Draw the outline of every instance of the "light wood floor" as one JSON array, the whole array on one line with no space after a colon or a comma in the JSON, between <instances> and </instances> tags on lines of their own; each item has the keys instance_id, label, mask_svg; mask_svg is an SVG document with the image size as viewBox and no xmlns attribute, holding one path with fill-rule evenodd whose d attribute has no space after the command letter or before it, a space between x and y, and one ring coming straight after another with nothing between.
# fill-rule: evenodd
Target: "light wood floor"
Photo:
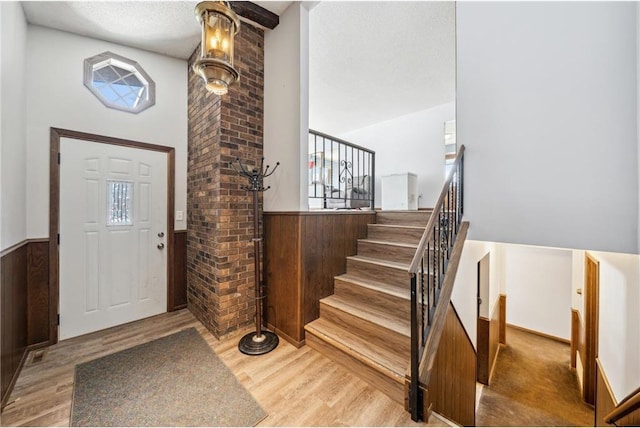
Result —
<instances>
[{"instance_id":1,"label":"light wood floor","mask_svg":"<svg viewBox=\"0 0 640 428\"><path fill-rule=\"evenodd\" d=\"M0 418L1 426L69 426L73 383L74 366L190 327L195 327L216 353L260 404L269 416L258 425L263 426L427 426L412 422L408 413L385 395L307 346L297 349L282 339L276 350L262 356L246 356L237 351L237 342L246 330L218 340L186 309L61 342L47 349L42 362L31 363L31 354L21 373L7 405ZM433 415L428 426L446 426L446 422Z\"/></svg>"}]
</instances>

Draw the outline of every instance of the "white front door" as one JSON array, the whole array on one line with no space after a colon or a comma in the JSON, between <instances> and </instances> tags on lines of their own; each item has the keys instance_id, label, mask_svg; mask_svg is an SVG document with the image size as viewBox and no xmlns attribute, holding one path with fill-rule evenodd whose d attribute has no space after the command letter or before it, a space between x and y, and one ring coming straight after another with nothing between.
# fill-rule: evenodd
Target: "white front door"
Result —
<instances>
[{"instance_id":1,"label":"white front door","mask_svg":"<svg viewBox=\"0 0 640 428\"><path fill-rule=\"evenodd\" d=\"M59 340L65 339L166 312L167 296L167 259L166 255L167 211L167 153L66 138L60 140L60 242L59 251L60 317Z\"/></svg>"}]
</instances>

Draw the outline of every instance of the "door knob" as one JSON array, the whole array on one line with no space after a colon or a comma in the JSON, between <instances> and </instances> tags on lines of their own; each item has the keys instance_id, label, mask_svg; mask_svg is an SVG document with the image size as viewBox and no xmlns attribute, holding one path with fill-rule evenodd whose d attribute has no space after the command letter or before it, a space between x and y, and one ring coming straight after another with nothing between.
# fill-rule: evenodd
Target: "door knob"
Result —
<instances>
[{"instance_id":1,"label":"door knob","mask_svg":"<svg viewBox=\"0 0 640 428\"><path fill-rule=\"evenodd\" d=\"M157 245L157 248L161 250L164 249L165 246L164 243L161 243Z\"/></svg>"},{"instance_id":2,"label":"door knob","mask_svg":"<svg viewBox=\"0 0 640 428\"><path fill-rule=\"evenodd\" d=\"M161 238L164 237L164 232L160 232L156 235Z\"/></svg>"}]
</instances>

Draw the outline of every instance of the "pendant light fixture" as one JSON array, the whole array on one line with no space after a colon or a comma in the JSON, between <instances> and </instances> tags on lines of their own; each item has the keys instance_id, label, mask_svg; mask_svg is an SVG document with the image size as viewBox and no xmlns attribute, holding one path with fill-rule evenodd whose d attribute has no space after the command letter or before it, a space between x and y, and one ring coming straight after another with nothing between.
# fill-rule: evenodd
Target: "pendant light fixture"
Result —
<instances>
[{"instance_id":1,"label":"pendant light fixture","mask_svg":"<svg viewBox=\"0 0 640 428\"><path fill-rule=\"evenodd\" d=\"M227 1L205 1L198 4L195 9L196 18L201 25L201 49L200 56L193 65L193 70L204 79L207 90L219 95L227 94L228 86L239 79L239 73L234 67L234 38L240 27L239 19Z\"/></svg>"}]
</instances>

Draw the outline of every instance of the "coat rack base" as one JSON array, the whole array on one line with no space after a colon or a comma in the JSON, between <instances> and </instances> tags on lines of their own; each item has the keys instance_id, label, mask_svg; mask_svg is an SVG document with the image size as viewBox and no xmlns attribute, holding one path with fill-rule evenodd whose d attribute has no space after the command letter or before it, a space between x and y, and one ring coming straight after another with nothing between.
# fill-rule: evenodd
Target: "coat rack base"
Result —
<instances>
[{"instance_id":1,"label":"coat rack base","mask_svg":"<svg viewBox=\"0 0 640 428\"><path fill-rule=\"evenodd\" d=\"M260 355L265 354L276 348L279 342L279 339L277 335L269 331L261 330L261 336L259 336L254 332L249 333L242 337L238 345L238 349L244 354L249 355Z\"/></svg>"}]
</instances>

